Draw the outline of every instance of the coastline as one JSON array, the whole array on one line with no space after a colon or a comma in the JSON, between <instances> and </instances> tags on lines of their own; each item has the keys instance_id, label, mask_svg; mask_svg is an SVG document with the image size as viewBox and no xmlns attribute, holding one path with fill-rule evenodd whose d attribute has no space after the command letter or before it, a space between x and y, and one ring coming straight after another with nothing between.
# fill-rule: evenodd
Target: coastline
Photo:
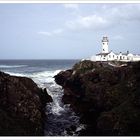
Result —
<instances>
[{"instance_id":1,"label":"coastline","mask_svg":"<svg viewBox=\"0 0 140 140\"><path fill-rule=\"evenodd\" d=\"M62 86L64 90L64 95L62 99L65 104L70 104L71 107L80 117L81 122L88 126L86 128L80 135L83 136L139 136L140 134L139 127L140 123L139 118L140 117L139 110L140 112L139 103L139 82L139 78L140 62L136 62L128 63L119 67L115 67L110 65L106 62L94 62L87 60L74 64L73 68L65 71L63 71L56 75L55 78L56 83Z\"/></svg>"}]
</instances>

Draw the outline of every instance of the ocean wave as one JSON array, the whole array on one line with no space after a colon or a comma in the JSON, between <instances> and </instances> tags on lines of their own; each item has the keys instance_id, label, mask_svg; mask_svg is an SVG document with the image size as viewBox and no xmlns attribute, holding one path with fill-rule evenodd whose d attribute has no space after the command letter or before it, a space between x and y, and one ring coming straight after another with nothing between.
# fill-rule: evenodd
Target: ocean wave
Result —
<instances>
[{"instance_id":1,"label":"ocean wave","mask_svg":"<svg viewBox=\"0 0 140 140\"><path fill-rule=\"evenodd\" d=\"M27 77L31 78L32 80L38 84L38 86L43 87L44 87L45 82L46 83L50 83L55 84L54 80L54 76L58 74L61 70L53 70L51 71L46 71L31 73L19 73L9 72L5 72L7 73L14 76Z\"/></svg>"},{"instance_id":2,"label":"ocean wave","mask_svg":"<svg viewBox=\"0 0 140 140\"><path fill-rule=\"evenodd\" d=\"M61 71L62 70L56 70L52 71L48 71L38 72L32 74L32 77L40 78L41 77L53 77Z\"/></svg>"},{"instance_id":3,"label":"ocean wave","mask_svg":"<svg viewBox=\"0 0 140 140\"><path fill-rule=\"evenodd\" d=\"M19 73L9 72L6 71L4 72L12 76L13 76L26 77L27 77L27 75Z\"/></svg>"},{"instance_id":4,"label":"ocean wave","mask_svg":"<svg viewBox=\"0 0 140 140\"><path fill-rule=\"evenodd\" d=\"M60 72L62 70L57 70L53 71L46 71L34 73L28 76L31 78L39 85L42 87L46 86L43 84L48 83L55 84L54 77L54 76Z\"/></svg>"},{"instance_id":5,"label":"ocean wave","mask_svg":"<svg viewBox=\"0 0 140 140\"><path fill-rule=\"evenodd\" d=\"M16 68L23 67L27 67L29 65L0 65L0 68Z\"/></svg>"}]
</instances>

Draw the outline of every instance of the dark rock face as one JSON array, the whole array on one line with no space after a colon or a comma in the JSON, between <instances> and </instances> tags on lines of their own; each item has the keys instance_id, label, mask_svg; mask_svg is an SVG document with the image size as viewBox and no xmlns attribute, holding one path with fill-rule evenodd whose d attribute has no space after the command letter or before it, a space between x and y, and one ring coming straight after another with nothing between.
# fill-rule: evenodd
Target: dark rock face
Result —
<instances>
[{"instance_id":1,"label":"dark rock face","mask_svg":"<svg viewBox=\"0 0 140 140\"><path fill-rule=\"evenodd\" d=\"M37 86L32 80L28 78L22 77L11 76L2 72L0 72L0 135L7 136L27 136L44 135L43 128L43 115L44 117L43 108L45 107L45 103L53 100L50 98L46 91L45 92L41 89L37 87Z\"/></svg>"},{"instance_id":2,"label":"dark rock face","mask_svg":"<svg viewBox=\"0 0 140 140\"><path fill-rule=\"evenodd\" d=\"M120 136L127 135L140 135L140 93L140 62L127 63L127 66L125 65L121 67L111 67L108 63L94 62L86 60L75 64L71 71L64 71L55 76L56 82L62 86L63 86L64 90L63 103L70 104L74 111L81 116L81 122L87 125L87 129L80 134L82 135L109 135L107 136L116 135ZM122 64L117 64L120 65Z\"/></svg>"}]
</instances>

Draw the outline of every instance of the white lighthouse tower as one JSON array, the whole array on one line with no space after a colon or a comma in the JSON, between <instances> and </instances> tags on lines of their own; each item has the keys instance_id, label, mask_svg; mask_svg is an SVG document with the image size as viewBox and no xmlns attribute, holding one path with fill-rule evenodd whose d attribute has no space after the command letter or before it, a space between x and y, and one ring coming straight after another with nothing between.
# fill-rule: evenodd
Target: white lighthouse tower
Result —
<instances>
[{"instance_id":1,"label":"white lighthouse tower","mask_svg":"<svg viewBox=\"0 0 140 140\"><path fill-rule=\"evenodd\" d=\"M108 53L108 41L109 43L108 37L103 37L102 42L102 53Z\"/></svg>"}]
</instances>

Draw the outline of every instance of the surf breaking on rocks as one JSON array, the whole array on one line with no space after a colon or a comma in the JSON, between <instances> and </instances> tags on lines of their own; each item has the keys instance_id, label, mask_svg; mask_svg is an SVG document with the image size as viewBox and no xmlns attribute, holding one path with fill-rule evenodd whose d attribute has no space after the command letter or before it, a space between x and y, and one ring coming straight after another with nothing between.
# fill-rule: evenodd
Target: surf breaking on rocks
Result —
<instances>
[{"instance_id":1,"label":"surf breaking on rocks","mask_svg":"<svg viewBox=\"0 0 140 140\"><path fill-rule=\"evenodd\" d=\"M17 76L28 77L32 79L39 87L43 88L47 88L47 91L49 95L51 95L53 102L47 104L46 109L47 118L47 122L45 122L45 135L48 136L68 136L70 135L75 136L79 134L80 130L84 129L84 125L80 124L79 121L79 117L70 109L69 105L64 105L62 102L63 91L62 87L56 84L54 78L54 76L60 72L62 70L54 70L52 71L46 71L31 73L20 73L6 72L9 73L11 75Z\"/></svg>"}]
</instances>

